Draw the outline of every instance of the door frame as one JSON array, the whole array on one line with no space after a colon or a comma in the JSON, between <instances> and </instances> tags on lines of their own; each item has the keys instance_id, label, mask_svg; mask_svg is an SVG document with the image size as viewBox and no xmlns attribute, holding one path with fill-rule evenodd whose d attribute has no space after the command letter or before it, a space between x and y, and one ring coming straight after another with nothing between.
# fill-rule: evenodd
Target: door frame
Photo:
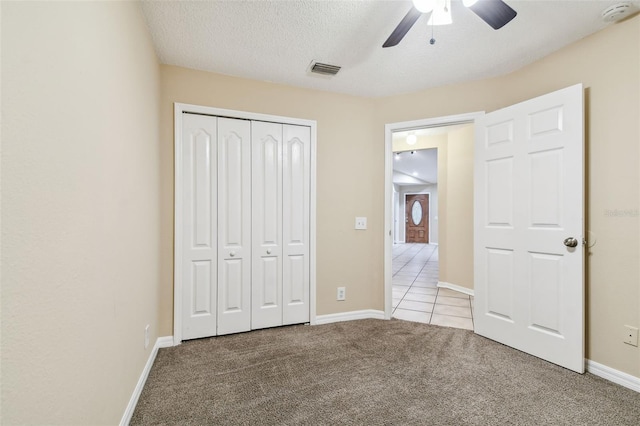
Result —
<instances>
[{"instance_id":1,"label":"door frame","mask_svg":"<svg viewBox=\"0 0 640 426\"><path fill-rule=\"evenodd\" d=\"M393 178L392 180L393 168L392 135L395 132L414 130L429 127L443 126L467 123L475 123L480 118L484 116L485 111L478 111L469 113L408 121L391 123L385 124L385 168L384 191L385 202L384 213L384 315L385 319L391 319L392 309L392 273L393 223L392 207L393 201ZM479 137L476 130L474 138Z\"/></svg>"},{"instance_id":2,"label":"door frame","mask_svg":"<svg viewBox=\"0 0 640 426\"><path fill-rule=\"evenodd\" d=\"M306 126L310 127L311 138L310 187L309 197L310 203L310 210L309 225L310 229L309 244L309 268L310 278L309 301L309 316L311 325L316 325L316 148L317 122L312 120L255 113L182 103L174 103L174 260L173 288L174 292L173 309L173 346L179 345L182 340L182 245L183 238L182 231L182 203L183 199L182 188L182 142L183 112L240 119Z\"/></svg>"},{"instance_id":3,"label":"door frame","mask_svg":"<svg viewBox=\"0 0 640 426\"><path fill-rule=\"evenodd\" d=\"M420 192L408 192L403 194L403 198L404 200L402 205L403 207L403 212L402 210L403 216L401 217L406 218L406 199L408 195L428 195L428 209L429 215L428 213L427 218L428 232L427 239L430 240L431 232L431 222L430 218L431 212L431 192L425 191ZM404 236L404 243L406 243L406 221L404 224L405 231ZM427 243L431 245L431 242Z\"/></svg>"}]
</instances>

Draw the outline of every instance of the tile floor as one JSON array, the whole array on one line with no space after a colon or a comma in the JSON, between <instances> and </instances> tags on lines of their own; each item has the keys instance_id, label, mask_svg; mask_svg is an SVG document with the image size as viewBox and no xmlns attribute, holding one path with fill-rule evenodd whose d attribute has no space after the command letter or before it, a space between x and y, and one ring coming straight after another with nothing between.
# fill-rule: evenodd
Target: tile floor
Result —
<instances>
[{"instance_id":1,"label":"tile floor","mask_svg":"<svg viewBox=\"0 0 640 426\"><path fill-rule=\"evenodd\" d=\"M472 297L462 293L448 289L437 287L439 274L438 263L438 245L408 243L410 244L394 244L392 265L393 269L393 311L392 316L399 319L430 324L473 330Z\"/></svg>"}]
</instances>

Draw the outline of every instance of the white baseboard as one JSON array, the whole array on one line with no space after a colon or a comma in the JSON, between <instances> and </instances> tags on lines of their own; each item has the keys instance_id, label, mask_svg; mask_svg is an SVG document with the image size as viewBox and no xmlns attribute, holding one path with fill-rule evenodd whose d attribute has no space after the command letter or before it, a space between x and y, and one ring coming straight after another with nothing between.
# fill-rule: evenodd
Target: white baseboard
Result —
<instances>
[{"instance_id":1,"label":"white baseboard","mask_svg":"<svg viewBox=\"0 0 640 426\"><path fill-rule=\"evenodd\" d=\"M131 419L141 393L143 389L159 349L173 346L173 336L166 336L164 337L159 337L154 345L136 386L123 416L120 422L120 426L125 426L129 425Z\"/></svg>"},{"instance_id":2,"label":"white baseboard","mask_svg":"<svg viewBox=\"0 0 640 426\"><path fill-rule=\"evenodd\" d=\"M640 393L640 378L631 375L587 359L586 362L587 371L590 373Z\"/></svg>"},{"instance_id":3,"label":"white baseboard","mask_svg":"<svg viewBox=\"0 0 640 426\"><path fill-rule=\"evenodd\" d=\"M445 288L449 289L466 294L473 297L474 295L474 290L458 285L446 282L438 282L437 287L441 288Z\"/></svg>"},{"instance_id":4,"label":"white baseboard","mask_svg":"<svg viewBox=\"0 0 640 426\"><path fill-rule=\"evenodd\" d=\"M345 312L332 314L320 315L316 316L315 324L318 325L346 321L364 319L385 319L384 311L377 310L371 309L364 310Z\"/></svg>"}]
</instances>

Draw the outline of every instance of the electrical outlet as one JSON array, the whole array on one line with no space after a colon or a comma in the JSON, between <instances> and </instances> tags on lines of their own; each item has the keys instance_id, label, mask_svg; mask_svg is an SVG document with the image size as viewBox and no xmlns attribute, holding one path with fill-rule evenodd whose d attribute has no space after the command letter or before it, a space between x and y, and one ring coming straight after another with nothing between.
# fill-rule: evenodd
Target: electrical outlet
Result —
<instances>
[{"instance_id":1,"label":"electrical outlet","mask_svg":"<svg viewBox=\"0 0 640 426\"><path fill-rule=\"evenodd\" d=\"M625 330L624 339L624 343L634 346L638 347L638 334L639 330L637 327L633 327L628 325L625 325L624 332Z\"/></svg>"},{"instance_id":2,"label":"electrical outlet","mask_svg":"<svg viewBox=\"0 0 640 426\"><path fill-rule=\"evenodd\" d=\"M147 349L149 344L150 336L150 325L146 325L145 329L144 330L144 348Z\"/></svg>"},{"instance_id":3,"label":"electrical outlet","mask_svg":"<svg viewBox=\"0 0 640 426\"><path fill-rule=\"evenodd\" d=\"M367 228L367 218L365 217L356 217L355 220L355 229L358 230L366 230Z\"/></svg>"},{"instance_id":4,"label":"electrical outlet","mask_svg":"<svg viewBox=\"0 0 640 426\"><path fill-rule=\"evenodd\" d=\"M337 300L340 301L344 301L346 297L346 292L345 287L338 287L337 290Z\"/></svg>"}]
</instances>

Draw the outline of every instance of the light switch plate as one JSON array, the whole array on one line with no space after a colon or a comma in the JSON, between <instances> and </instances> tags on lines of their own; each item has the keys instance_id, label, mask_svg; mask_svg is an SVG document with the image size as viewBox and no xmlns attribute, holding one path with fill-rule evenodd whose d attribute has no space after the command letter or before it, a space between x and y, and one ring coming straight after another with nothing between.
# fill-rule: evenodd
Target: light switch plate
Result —
<instances>
[{"instance_id":1,"label":"light switch plate","mask_svg":"<svg viewBox=\"0 0 640 426\"><path fill-rule=\"evenodd\" d=\"M367 218L365 217L356 217L355 220L355 229L358 230L366 230L367 228Z\"/></svg>"}]
</instances>

